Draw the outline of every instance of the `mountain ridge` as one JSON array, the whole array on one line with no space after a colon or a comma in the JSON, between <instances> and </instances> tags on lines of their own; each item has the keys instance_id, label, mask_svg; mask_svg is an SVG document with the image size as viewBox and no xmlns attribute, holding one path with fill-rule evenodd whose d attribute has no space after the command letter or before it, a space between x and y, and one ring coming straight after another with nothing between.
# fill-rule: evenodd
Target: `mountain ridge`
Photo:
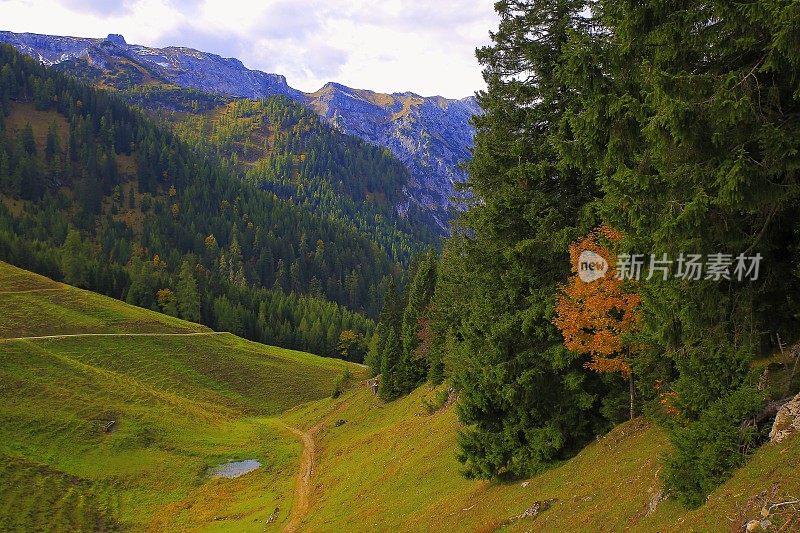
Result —
<instances>
[{"instance_id":1,"label":"mountain ridge","mask_svg":"<svg viewBox=\"0 0 800 533\"><path fill-rule=\"evenodd\" d=\"M355 89L336 82L328 82L316 91L308 93L292 88L284 76L247 68L240 60L184 47L156 48L127 43L122 35L112 34L105 38L58 36L0 31L0 43L7 43L44 64L82 75L96 84L121 89L150 84L170 84L238 98L263 98L281 94L309 108L340 131L388 149L409 169L412 178L405 191L407 199L395 206L400 214L406 213L412 201L430 212L440 231L446 232L451 208L451 199L456 193L455 184L466 180L466 173L460 165L470 157L474 132L470 122L471 116L481 112L474 96L451 100L438 95L425 97L413 92L380 93L366 89Z\"/></svg>"}]
</instances>

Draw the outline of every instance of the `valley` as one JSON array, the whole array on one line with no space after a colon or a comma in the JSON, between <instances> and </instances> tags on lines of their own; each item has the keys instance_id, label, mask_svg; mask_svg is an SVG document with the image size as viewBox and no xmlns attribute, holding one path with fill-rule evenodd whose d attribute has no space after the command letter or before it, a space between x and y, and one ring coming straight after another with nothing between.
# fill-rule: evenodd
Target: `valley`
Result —
<instances>
[{"instance_id":1,"label":"valley","mask_svg":"<svg viewBox=\"0 0 800 533\"><path fill-rule=\"evenodd\" d=\"M775 496L800 492L800 480L793 473L800 464L800 439L765 447L697 510L686 512L675 502L661 500L658 459L669 447L664 431L642 419L620 425L574 457L533 478L502 482L464 480L453 452L459 425L453 404L430 408L441 388L423 387L396 402L383 403L365 385L365 371L359 365L261 345L76 289L0 262L0 311L5 329L1 330L0 401L0 530L25 531L47 522L55 532L79 529L155 531L341 531L356 526L386 531L464 530L479 531L712 531L720 521L743 521L757 515L760 487L776 487ZM234 479L212 479L210 470L229 460L257 459L262 467ZM352 376L343 395L331 399L334 382L346 368ZM539 501L550 507L530 516L517 518ZM11 338L12 328L34 338Z\"/></svg>"},{"instance_id":2,"label":"valley","mask_svg":"<svg viewBox=\"0 0 800 533\"><path fill-rule=\"evenodd\" d=\"M2 263L0 267L0 312L4 316L0 342L0 417L3 421L0 439L0 530L29 531L47 523L49 530L114 529L156 530L195 529L217 523L227 529L262 529L272 515L275 525L286 523L293 505L293 486L303 445L278 417L287 408L329 395L345 367L357 377L363 372L360 366L258 344L53 282ZM236 479L211 479L208 474L216 465L239 459L259 459L262 468Z\"/></svg>"},{"instance_id":3,"label":"valley","mask_svg":"<svg viewBox=\"0 0 800 533\"><path fill-rule=\"evenodd\" d=\"M756 0L744 4L545 0L375 4L268 1L251 10L223 2L11 2L0 37L0 532L509 532L784 533L800 531L800 153L800 13L795 2ZM447 98L405 90L421 88L474 96Z\"/></svg>"}]
</instances>

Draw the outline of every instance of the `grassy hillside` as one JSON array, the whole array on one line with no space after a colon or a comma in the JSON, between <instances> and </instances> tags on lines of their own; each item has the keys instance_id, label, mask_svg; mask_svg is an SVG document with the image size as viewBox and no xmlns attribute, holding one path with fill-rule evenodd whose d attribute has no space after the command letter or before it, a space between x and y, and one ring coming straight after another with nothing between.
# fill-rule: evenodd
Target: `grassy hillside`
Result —
<instances>
[{"instance_id":1,"label":"grassy hillside","mask_svg":"<svg viewBox=\"0 0 800 533\"><path fill-rule=\"evenodd\" d=\"M303 524L308 531L344 531L354 523L380 531L627 531L741 531L743 523L758 517L763 503L789 500L800 495L800 479L796 474L800 459L800 437L778 445L765 444L735 476L711 495L706 505L691 513L672 500L661 501L652 512L648 507L660 499L660 457L670 446L662 430L642 419L626 423L584 449L578 456L529 480L501 483L466 480L460 475L454 449L458 424L452 405L429 415L423 401L432 401L436 393L424 387L408 397L385 405L362 386L336 400L325 399L295 408L284 416L287 423L312 429L317 439L317 464L312 488L311 509ZM514 519L537 502L551 501L551 507L537 516ZM783 523L780 518L772 518L779 527Z\"/></svg>"},{"instance_id":2,"label":"grassy hillside","mask_svg":"<svg viewBox=\"0 0 800 533\"><path fill-rule=\"evenodd\" d=\"M345 362L257 344L63 285L0 263L0 386L0 531L151 528L166 531L199 527L217 530L263 530L269 519L276 528L288 520L301 445L275 415L292 406L329 395L336 380L346 366ZM263 468L231 481L208 478L209 468L236 459L258 459ZM46 335L78 335L70 337L18 339Z\"/></svg>"},{"instance_id":3,"label":"grassy hillside","mask_svg":"<svg viewBox=\"0 0 800 533\"><path fill-rule=\"evenodd\" d=\"M660 457L670 446L662 430L641 419L620 426L571 459L531 479L499 483L463 479L454 454L458 424L452 404L428 412L441 390L422 389L386 405L368 391L361 368L334 360L261 345L75 289L0 263L0 312L4 316L0 336L0 531L55 530L249 531L280 530L289 525L296 506L298 472L309 467L307 510L296 517L302 531L351 531L355 528L385 531L737 531L766 504L800 496L800 438L765 446L697 511L688 511L672 500L660 501ZM258 459L263 468L236 479L210 479L210 469L229 460ZM336 399L329 398L334 382L346 366L354 373L352 388ZM311 441L310 463L300 464L302 443L290 428L301 428L307 449ZM517 517L539 501L551 504L536 517Z\"/></svg>"},{"instance_id":4,"label":"grassy hillside","mask_svg":"<svg viewBox=\"0 0 800 533\"><path fill-rule=\"evenodd\" d=\"M0 303L4 317L0 327L0 338L89 333L171 333L210 332L206 327L136 307L87 291L81 290L17 268L0 261Z\"/></svg>"}]
</instances>

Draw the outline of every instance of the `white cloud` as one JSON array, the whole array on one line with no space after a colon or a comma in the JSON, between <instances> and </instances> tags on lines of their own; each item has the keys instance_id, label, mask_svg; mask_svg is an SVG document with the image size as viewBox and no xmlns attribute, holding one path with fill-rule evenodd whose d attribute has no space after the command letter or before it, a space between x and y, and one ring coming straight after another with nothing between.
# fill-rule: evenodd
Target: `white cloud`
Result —
<instances>
[{"instance_id":1,"label":"white cloud","mask_svg":"<svg viewBox=\"0 0 800 533\"><path fill-rule=\"evenodd\" d=\"M65 3L48 0L0 0L0 11L3 15L0 24L3 30L61 35L93 37L103 37L110 33L123 33L129 42L139 42L146 44L157 36L184 22L185 18L168 4L155 0L140 0L136 2L128 2L120 9L104 9L102 0L91 1L71 0Z\"/></svg>"},{"instance_id":2,"label":"white cloud","mask_svg":"<svg viewBox=\"0 0 800 533\"><path fill-rule=\"evenodd\" d=\"M255 2L237 2L226 0L127 0L110 3L102 0L0 0L0 10L3 14L2 28L12 31L99 37L111 33L122 33L128 42L152 46L182 45L241 59L249 68L284 74L292 86L308 91L316 90L329 80L355 87L388 92L411 91L426 95L439 94L451 97L463 97L483 87L480 68L474 57L474 49L489 42L488 32L496 28L497 18L492 8L493 0L442 0L438 1L400 0L266 0Z\"/></svg>"}]
</instances>

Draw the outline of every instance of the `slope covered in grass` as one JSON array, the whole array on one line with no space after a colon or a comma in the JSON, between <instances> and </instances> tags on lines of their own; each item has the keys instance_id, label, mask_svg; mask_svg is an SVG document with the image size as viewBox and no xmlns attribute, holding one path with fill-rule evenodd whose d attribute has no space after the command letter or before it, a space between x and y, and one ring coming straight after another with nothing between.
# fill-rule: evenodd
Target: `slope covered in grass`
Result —
<instances>
[{"instance_id":1,"label":"slope covered in grass","mask_svg":"<svg viewBox=\"0 0 800 533\"><path fill-rule=\"evenodd\" d=\"M314 429L317 441L317 462L313 482L311 509L303 524L309 531L344 531L353 523L380 531L551 531L555 532L640 531L731 531L732 526L757 517L765 498L757 496L764 490L775 491L772 502L800 495L800 478L796 474L800 459L800 437L779 445L765 444L733 478L712 494L705 506L690 512L672 500L660 501L660 457L670 447L663 431L641 418L621 425L586 448L575 457L531 479L493 483L462 478L455 455L458 424L452 405L429 415L422 400L431 400L436 393L424 387L407 397L388 404L379 401L363 385L335 400L325 399L292 409L283 416L287 423ZM515 518L537 502L549 501L551 506L536 517Z\"/></svg>"},{"instance_id":2,"label":"slope covered in grass","mask_svg":"<svg viewBox=\"0 0 800 533\"><path fill-rule=\"evenodd\" d=\"M307 512L298 517L301 531L624 531L732 531L758 515L762 505L800 496L800 437L762 448L697 510L688 511L669 498L650 509L660 492L660 458L669 445L663 431L641 419L621 425L571 459L531 479L495 483L463 479L455 456L458 423L452 404L429 413L424 403L433 402L438 392L425 387L386 405L368 391L361 368L343 362L260 345L56 283L0 263L0 427L0 531L54 530L252 531L282 530L292 515L302 445L288 427L304 429L314 442ZM258 459L263 467L236 480L210 479L212 467L237 459ZM328 397L344 367L354 372L351 389L335 400ZM539 501L551 504L536 517L515 518ZM70 336L24 340L15 337L52 335Z\"/></svg>"},{"instance_id":3,"label":"slope covered in grass","mask_svg":"<svg viewBox=\"0 0 800 533\"><path fill-rule=\"evenodd\" d=\"M289 518L301 444L275 416L289 407L328 396L345 367L358 374L359 368L340 361L257 344L94 294L64 286L0 263L0 413L0 531L108 529L188 530L213 525L214 529L261 530L269 523L277 528ZM210 469L229 460L258 459L263 468L239 478L229 480L209 479ZM48 335L78 335L62 337L21 339Z\"/></svg>"},{"instance_id":4,"label":"slope covered in grass","mask_svg":"<svg viewBox=\"0 0 800 533\"><path fill-rule=\"evenodd\" d=\"M312 511L306 523L309 530L340 531L350 521L393 530L494 531L537 501L557 498L552 508L537 518L536 530L581 531L619 530L632 522L632 518L647 505L651 491L656 490L658 454L665 445L665 438L657 429L642 423L621 427L601 441L593 444L575 459L532 480L524 487L521 481L510 483L493 483L463 479L455 455L458 423L452 406L429 415L421 401L433 394L424 387L408 397L385 405L364 389L347 394L340 401L322 400L318 404L327 404L328 415L320 420L319 443L321 449ZM320 407L303 406L287 414L287 419L297 424L310 420ZM532 520L526 519L510 524L512 530L532 528ZM348 420L335 428L335 420Z\"/></svg>"},{"instance_id":5,"label":"slope covered in grass","mask_svg":"<svg viewBox=\"0 0 800 533\"><path fill-rule=\"evenodd\" d=\"M0 338L95 333L172 333L211 332L206 327L133 306L87 291L75 288L26 271L0 261L0 303L4 318L0 325Z\"/></svg>"}]
</instances>

